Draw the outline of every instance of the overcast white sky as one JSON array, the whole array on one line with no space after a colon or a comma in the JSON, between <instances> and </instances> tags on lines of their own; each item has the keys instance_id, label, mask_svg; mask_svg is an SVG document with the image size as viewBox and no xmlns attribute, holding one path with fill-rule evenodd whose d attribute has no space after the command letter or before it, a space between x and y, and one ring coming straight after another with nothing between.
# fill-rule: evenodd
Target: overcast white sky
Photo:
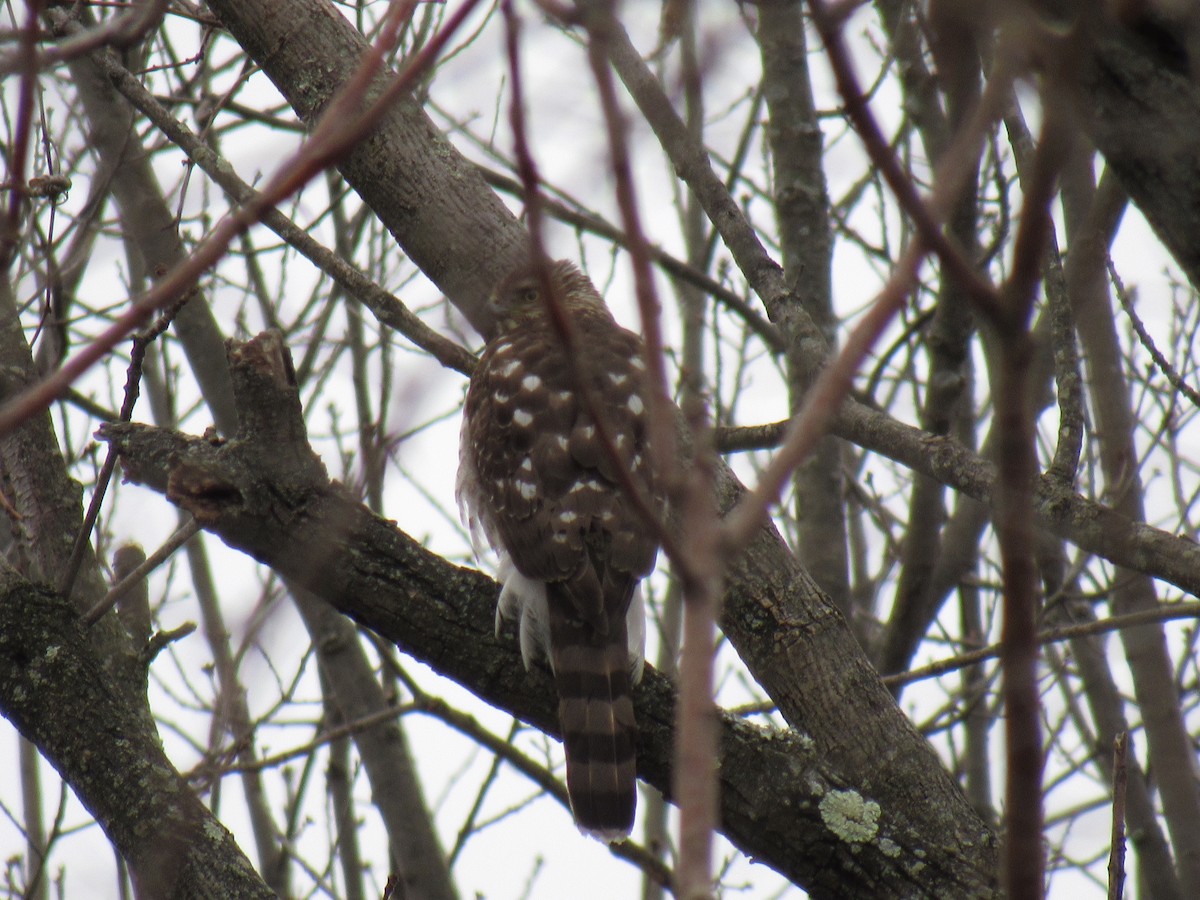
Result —
<instances>
[{"instance_id":1,"label":"overcast white sky","mask_svg":"<svg viewBox=\"0 0 1200 900\"><path fill-rule=\"evenodd\" d=\"M576 834L567 811L543 797L521 812L517 828L506 821L472 838L454 871L464 899L477 893L492 900L523 897L589 899L634 896L641 883L634 869L611 858L604 846ZM400 349L396 399L388 419L394 434L428 421L435 422L403 444L388 477L385 514L437 552L465 562L470 551L452 515L462 377ZM567 36L530 19L525 30L525 66L534 152L545 179L616 221L600 117L582 47ZM737 3L703 4L709 144L728 158L742 126L747 92L758 82L758 53L740 21ZM433 89L434 101L478 136L492 135L502 155L510 148L501 32L498 19L441 70ZM448 848L491 764L490 757L433 719L410 716L403 722ZM280 687L306 664L299 696L311 700L319 696L306 633L290 605L279 605L258 637L267 653L249 652L241 670L254 713L264 713L279 699ZM63 840L56 863L70 861L66 896L115 897L113 855L104 837L74 800L69 798L63 827L79 830ZM673 204L675 184L647 128L633 117L636 174L645 228L655 242L676 253L683 247ZM1136 211L1129 211L1113 256L1128 283L1138 285L1143 314L1151 328L1166 313L1168 260ZM202 681L208 650L197 636L158 659L152 696L179 729L205 744L208 714L187 711L169 696L187 697L187 681ZM264 573L245 558L209 540L229 627L239 644L263 592ZM152 549L175 527L175 513L156 494L123 485L113 530ZM837 308L847 313L863 310L881 282L880 274L850 247L841 246L833 275ZM223 149L246 181L271 174L297 137L270 133L265 139L226 143ZM596 281L612 276L606 293L619 319L638 327L626 259L610 268L608 247L589 238L583 249ZM856 138L827 120L827 174L834 197L861 175L863 158ZM744 422L776 420L786 414L786 396L778 378L765 366L740 405ZM427 689L469 709L495 733L506 734L512 722L420 664L405 663ZM804 896L764 868L741 859L728 877L730 884L746 883L745 897ZM89 287L125 296L123 256L115 242L102 249L89 270ZM382 890L386 853L382 831L373 821L365 778L359 781L366 849ZM173 592L160 614L159 626L169 628L198 617L184 571L171 582ZM311 710L302 724L267 727L258 735L264 757L311 739ZM230 779L222 791L220 814L248 853L254 853L237 783ZM627 23L644 52L655 46L658 3L625 3ZM15 732L0 727L0 759L11 760L13 777L0 780L0 800L14 816L20 809ZM536 794L534 787L504 767L484 817ZM1078 825L1072 839L1081 856L1109 841L1106 809ZM918 721L940 706L943 694L932 685L906 692L904 705ZM233 333L241 295L232 291L212 296L215 314L227 333ZM317 277L307 263L298 259L287 272L293 296L303 303ZM181 771L197 761L195 747L168 728L163 740ZM1093 882L1056 875L1053 896L1103 896ZM898 94L887 84L874 99L875 113L892 125L900 114ZM555 255L580 256L575 234L553 225L547 236ZM0 815L0 854L23 853L24 843L13 821ZM436 301L436 290L419 279L403 287L402 296L414 308ZM813 66L820 106L835 106L823 60ZM339 471L336 448L316 425L313 438L333 473ZM155 162L168 185L179 179L178 154L161 154ZM352 402L347 372L340 371L322 405L339 396ZM305 221L320 211L319 193L302 201L292 215ZM303 838L317 846L330 839L325 821L314 821ZM467 155L488 163L486 155L460 135L451 137ZM732 703L746 696L734 681L726 683L722 699ZM47 769L48 822L55 816L57 796ZM72 435L75 446L85 444L91 425L81 422ZM534 754L546 739L531 732L521 746ZM167 572L152 577L152 597L167 590ZM734 461L744 479L754 480L747 458ZM772 226L769 209L756 203L763 226ZM203 204L203 194L193 186L186 204ZM261 74L252 81L256 92L272 90ZM201 413L187 423L197 432L206 425ZM81 203L87 192L77 184L71 202ZM103 384L104 374L97 371L84 386ZM675 55L668 56L668 80L677 69ZM283 800L279 778L266 783ZM860 15L850 29L856 35L866 19Z\"/></svg>"}]
</instances>

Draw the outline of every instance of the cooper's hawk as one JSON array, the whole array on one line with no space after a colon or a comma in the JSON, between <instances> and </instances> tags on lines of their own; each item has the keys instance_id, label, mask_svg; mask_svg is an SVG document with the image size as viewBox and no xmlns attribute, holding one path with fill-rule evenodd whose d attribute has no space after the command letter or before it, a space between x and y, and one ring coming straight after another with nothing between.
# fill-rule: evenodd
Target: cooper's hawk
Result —
<instances>
[{"instance_id":1,"label":"cooper's hawk","mask_svg":"<svg viewBox=\"0 0 1200 900\"><path fill-rule=\"evenodd\" d=\"M529 265L501 281L491 299L499 318L468 389L462 426L458 494L460 509L473 536L483 535L499 555L502 587L496 615L497 633L505 620L516 618L525 668L537 657L547 658L555 677L566 760L568 793L578 827L608 842L626 836L631 829L636 805L634 747L636 726L630 692L642 672L645 624L639 583L653 568L659 544L622 485L618 466L651 506L658 504L647 443L645 369L640 338L617 325L588 278L568 261L546 263L552 293L573 324L577 347L569 355L552 324L536 270ZM580 386L585 383L620 461L607 451Z\"/></svg>"}]
</instances>

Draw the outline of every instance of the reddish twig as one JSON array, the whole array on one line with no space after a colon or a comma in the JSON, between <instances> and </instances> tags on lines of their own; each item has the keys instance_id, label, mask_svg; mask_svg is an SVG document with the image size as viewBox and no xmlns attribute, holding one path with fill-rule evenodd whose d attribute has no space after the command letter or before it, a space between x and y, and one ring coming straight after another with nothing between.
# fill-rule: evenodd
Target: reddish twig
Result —
<instances>
[{"instance_id":1,"label":"reddish twig","mask_svg":"<svg viewBox=\"0 0 1200 900\"><path fill-rule=\"evenodd\" d=\"M90 544L90 539L117 462L117 454L110 445L97 478L83 523L77 536L58 590L65 596L70 596L86 550ZM145 356L147 349L168 327L190 297L190 293L172 305L144 332L134 336L130 353L130 362L127 368L124 396L118 420L122 422L131 421L134 407L139 396Z\"/></svg>"},{"instance_id":2,"label":"reddish twig","mask_svg":"<svg viewBox=\"0 0 1200 900\"><path fill-rule=\"evenodd\" d=\"M679 697L676 713L673 786L680 812L677 896L686 900L713 897L712 838L718 826L720 802L717 769L719 750L718 713L714 698L715 625L723 592L723 575L728 557L722 553L718 513L713 500L714 472L709 453L698 453L691 468L685 474L680 518L685 528L687 556L683 561L672 558L680 582L684 609L678 683Z\"/></svg>"},{"instance_id":3,"label":"reddish twig","mask_svg":"<svg viewBox=\"0 0 1200 900\"><path fill-rule=\"evenodd\" d=\"M1051 226L1050 209L1059 172L1068 155L1070 142L1067 127L1055 117L1047 116L1031 176L1026 182L1024 202L1015 240L1011 274L1001 290L1001 309L995 319L999 359L993 382L998 490L994 526L1000 550L1004 598L1001 658L1006 719L1006 829L1003 860L1003 880L1010 898L1037 900L1044 892L1042 776L1044 765L1041 731L1041 708L1037 684L1038 641L1037 634L1038 580L1035 559L1033 484L1037 471L1035 429L1029 384L1034 349L1029 326Z\"/></svg>"},{"instance_id":4,"label":"reddish twig","mask_svg":"<svg viewBox=\"0 0 1200 900\"><path fill-rule=\"evenodd\" d=\"M916 282L917 271L924 254L924 245L918 240L911 244L897 264L893 274L864 317L850 334L842 351L822 372L808 393L803 406L789 425L785 442L761 476L755 490L742 499L724 520L722 543L726 553L731 554L747 544L763 521L769 508L777 501L795 469L819 443L850 389L853 378L865 357L906 299Z\"/></svg>"},{"instance_id":5,"label":"reddish twig","mask_svg":"<svg viewBox=\"0 0 1200 900\"><path fill-rule=\"evenodd\" d=\"M278 202L295 192L329 165L336 162L376 127L396 99L410 90L425 73L480 0L466 0L368 107L359 113L358 108L375 77L382 68L391 42L398 35L400 22L415 9L416 0L407 0L394 6L379 37L356 72L331 103L309 139L276 173L250 203L228 214L190 256L132 304L113 324L53 374L17 396L0 410L0 435L65 393L70 384L159 308L192 289L201 274L222 257L234 239L264 216Z\"/></svg>"},{"instance_id":6,"label":"reddish twig","mask_svg":"<svg viewBox=\"0 0 1200 900\"><path fill-rule=\"evenodd\" d=\"M167 0L153 0L153 2L133 4L127 12L115 16L103 23L87 29L34 55L31 59L34 70L40 71L108 46L120 49L132 46L141 41L162 19L166 11ZM20 51L0 58L0 77L19 71L24 67Z\"/></svg>"},{"instance_id":7,"label":"reddish twig","mask_svg":"<svg viewBox=\"0 0 1200 900\"><path fill-rule=\"evenodd\" d=\"M877 296L870 311L851 334L840 355L825 367L808 393L802 408L793 418L783 445L761 477L757 486L725 519L723 544L731 554L746 545L788 483L792 472L818 444L848 393L854 375L869 350L910 293L927 249L924 230L920 232L896 264L891 277ZM998 66L985 88L977 110L963 126L935 168L932 196L919 204L930 217L936 232L972 168L969 161L977 156L990 123L999 117L1009 99L1012 74L1005 66ZM874 155L885 156L898 166L890 149L859 93L855 106L870 126L861 136ZM988 284L985 291L990 298L980 311L993 317L998 315L999 301L996 290ZM851 70L849 89L858 90ZM833 46L846 53L840 41ZM977 282L976 291L983 291L984 285ZM842 59L843 67L849 69L848 59ZM983 294L971 294L977 300Z\"/></svg>"},{"instance_id":8,"label":"reddish twig","mask_svg":"<svg viewBox=\"0 0 1200 900\"><path fill-rule=\"evenodd\" d=\"M613 441L602 410L589 387L591 378L579 378L581 397L622 482L621 486L658 534L668 556L672 559L688 600L677 721L675 791L681 812L681 839L676 892L681 898L711 895L711 843L717 820L716 756L717 746L712 668L715 614L721 592L711 468L697 463L686 479L669 479L682 485L684 519L693 524L686 543L676 542L663 527L652 507L633 483ZM607 20L589 17L589 58L598 87L607 128L618 201L629 245L645 338L646 365L652 377L648 401L651 424L651 450L660 477L677 468L672 416L666 391L658 303L654 293L649 247L640 225L622 114L606 59L604 34ZM541 236L542 202L539 177L526 140L518 44L518 24L509 1L501 4L508 30L507 42L513 98L512 119L518 173L522 183L534 257L551 321L576 365L580 363L573 326L559 300L550 290L546 257Z\"/></svg>"},{"instance_id":9,"label":"reddish twig","mask_svg":"<svg viewBox=\"0 0 1200 900\"><path fill-rule=\"evenodd\" d=\"M588 58L597 86L607 132L617 200L634 274L636 296L642 323L647 367L651 377L651 390L647 399L650 412L651 448L659 473L667 473L676 466L675 440L664 360L660 305L655 292L651 263L651 249L640 222L627 136L625 116L621 111L611 71L608 64L608 38L613 26L611 12L606 9L598 15L587 16L584 24L588 32Z\"/></svg>"},{"instance_id":10,"label":"reddish twig","mask_svg":"<svg viewBox=\"0 0 1200 900\"><path fill-rule=\"evenodd\" d=\"M714 475L710 457L711 434L702 397L692 390L682 401L696 448L694 463L685 473L679 465L666 382L659 305L654 291L649 246L639 220L625 125L608 62L608 42L616 24L607 5L590 5L582 20L588 32L588 56L598 89L607 130L618 204L629 245L646 345L647 363L652 383L649 397L651 444L657 470L664 479L672 502L678 505L685 537L671 561L682 588L684 615L676 727L674 789L680 812L680 827L676 895L686 900L712 896L712 843L718 820L719 801L716 768L718 750L713 663L716 618L720 601L725 560L719 552L719 524L713 500Z\"/></svg>"},{"instance_id":11,"label":"reddish twig","mask_svg":"<svg viewBox=\"0 0 1200 900\"><path fill-rule=\"evenodd\" d=\"M524 106L523 82L519 60L519 21L512 8L511 0L505 0L500 4L506 25L506 50L508 57L512 98L510 118L514 136L514 154L526 209L527 226L530 236L532 261L539 280L540 293L545 302L549 319L573 366L580 367L585 362L576 349L579 343L574 325L552 288L549 277L548 260L542 237L543 205L540 177L528 143ZM655 510L655 505L633 481L630 466L617 448L610 422L602 404L591 388L592 380L577 370L575 374L581 401L589 416L596 426L596 435L606 456L613 461L620 488L630 500L644 522L652 529L667 555L678 553L675 541Z\"/></svg>"},{"instance_id":12,"label":"reddish twig","mask_svg":"<svg viewBox=\"0 0 1200 900\"><path fill-rule=\"evenodd\" d=\"M922 199L912 179L902 166L867 104L841 33L841 18L833 16L822 0L809 0L812 20L821 37L843 101L846 115L859 135L873 164L878 168L902 207L912 220L923 243L936 254L946 272L958 282L984 314L998 314L997 299L993 288L943 232L941 227L944 214L939 204L931 204Z\"/></svg>"},{"instance_id":13,"label":"reddish twig","mask_svg":"<svg viewBox=\"0 0 1200 900\"><path fill-rule=\"evenodd\" d=\"M27 6L28 19L21 31L17 54L17 65L22 74L18 91L16 118L6 183L11 193L9 205L0 224L0 274L6 275L14 259L20 231L21 220L27 197L25 177L30 149L36 80L36 66L35 49L38 36L38 4L31 2Z\"/></svg>"}]
</instances>

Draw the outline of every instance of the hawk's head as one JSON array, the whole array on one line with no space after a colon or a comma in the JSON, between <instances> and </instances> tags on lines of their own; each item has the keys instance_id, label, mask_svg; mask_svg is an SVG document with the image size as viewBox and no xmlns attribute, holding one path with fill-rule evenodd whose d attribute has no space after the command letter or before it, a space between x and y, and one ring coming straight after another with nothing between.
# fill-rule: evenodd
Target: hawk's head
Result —
<instances>
[{"instance_id":1,"label":"hawk's head","mask_svg":"<svg viewBox=\"0 0 1200 900\"><path fill-rule=\"evenodd\" d=\"M499 282L489 298L488 303L496 318L494 334L505 333L544 321L551 304L558 304L571 313L583 308L591 310L605 310L604 302L589 279L573 264L566 260L551 261L547 260L539 264L531 262L516 269Z\"/></svg>"}]
</instances>

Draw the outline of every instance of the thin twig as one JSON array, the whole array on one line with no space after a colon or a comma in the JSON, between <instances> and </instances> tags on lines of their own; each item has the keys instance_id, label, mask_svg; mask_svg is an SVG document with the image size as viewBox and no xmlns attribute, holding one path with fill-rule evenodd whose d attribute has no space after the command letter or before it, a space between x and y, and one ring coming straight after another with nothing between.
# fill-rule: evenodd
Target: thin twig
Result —
<instances>
[{"instance_id":1,"label":"thin twig","mask_svg":"<svg viewBox=\"0 0 1200 900\"><path fill-rule=\"evenodd\" d=\"M792 420L783 446L760 477L759 484L725 519L725 544L732 553L749 541L790 480L791 474L825 435L831 419L839 412L862 360L913 289L926 248L921 231L898 260L889 279L862 320L849 337L840 355L828 363L806 396L804 405ZM968 163L978 155L985 132L1005 107L1011 84L1011 72L999 66L986 86L978 109L957 135L936 167L933 194L921 204L939 223L962 188L962 181L973 168ZM882 142L883 138L865 106L859 114L873 124L861 134L866 143L873 135ZM872 152L891 156L891 149L885 144ZM983 308L995 312L994 301ZM996 290L989 287L994 299Z\"/></svg>"},{"instance_id":2,"label":"thin twig","mask_svg":"<svg viewBox=\"0 0 1200 900\"><path fill-rule=\"evenodd\" d=\"M269 207L262 214L263 223L357 300L369 308L380 322L398 331L445 366L469 375L474 365L474 357L465 349L428 326L398 298L385 290L346 259L323 245L306 230L275 207ZM232 166L198 135L160 103L141 83L110 54L97 54L95 61L115 88L164 135L177 146L236 203L244 206L259 202L257 191L239 177ZM80 27L60 12L52 10L50 15L58 28L69 32Z\"/></svg>"},{"instance_id":3,"label":"thin twig","mask_svg":"<svg viewBox=\"0 0 1200 900\"><path fill-rule=\"evenodd\" d=\"M941 226L945 214L944 203L929 202L921 198L912 177L902 166L868 106L842 36L840 17L833 15L822 0L809 0L812 20L821 37L842 98L846 115L860 136L872 162L881 173L904 210L915 224L922 243L934 251L946 272L958 282L984 314L997 314L999 310L994 289L943 232ZM957 192L948 192L950 197L957 196Z\"/></svg>"},{"instance_id":4,"label":"thin twig","mask_svg":"<svg viewBox=\"0 0 1200 900\"><path fill-rule=\"evenodd\" d=\"M650 246L641 225L635 193L625 119L620 107L613 78L607 62L609 38L616 26L609 8L587 17L584 22L589 36L588 58L598 90L607 133L617 201L628 244L634 275L636 296L642 323L646 362L650 384L647 400L651 449L660 475L677 468L674 426L670 415L661 320L661 309L655 292L650 263Z\"/></svg>"},{"instance_id":5,"label":"thin twig","mask_svg":"<svg viewBox=\"0 0 1200 900\"><path fill-rule=\"evenodd\" d=\"M651 382L648 398L650 438L655 467L672 503L680 509L684 540L670 550L674 572L681 582L684 601L683 637L676 725L674 784L680 813L677 896L686 899L712 897L712 847L719 805L716 763L718 752L713 672L716 616L722 591L723 558L718 551L718 518L713 502L713 474L710 425L701 391L685 389L682 405L697 448L692 466L684 470L677 459L674 425L667 389L659 304L653 288L649 247L639 220L625 124L608 62L610 42L618 26L606 4L588 4L582 21L588 33L588 58L597 85L608 136L617 200L629 246L646 347L646 360Z\"/></svg>"},{"instance_id":6,"label":"thin twig","mask_svg":"<svg viewBox=\"0 0 1200 900\"><path fill-rule=\"evenodd\" d=\"M37 84L35 50L38 35L37 4L27 4L28 19L20 32L17 67L22 73L17 93L16 113L8 165L6 182L11 194L9 205L0 222L0 271L5 277L15 257L20 230L20 225L27 198L25 179L31 140L35 88Z\"/></svg>"},{"instance_id":7,"label":"thin twig","mask_svg":"<svg viewBox=\"0 0 1200 900\"><path fill-rule=\"evenodd\" d=\"M90 545L91 536L118 460L115 450L110 446L97 478L82 525L77 535L58 591L65 596L70 596L87 549ZM133 338L122 405L117 418L122 422L130 422L139 395L145 355L148 348L168 327L193 294L189 291L169 306L150 328Z\"/></svg>"},{"instance_id":8,"label":"thin twig","mask_svg":"<svg viewBox=\"0 0 1200 900\"><path fill-rule=\"evenodd\" d=\"M776 503L796 467L806 458L824 436L850 390L854 376L868 353L908 296L916 282L917 272L925 249L919 240L912 243L898 262L890 278L866 314L848 337L842 351L822 372L807 394L802 408L791 421L784 444L761 475L754 491L744 497L724 519L723 538L724 552L731 555L746 545L757 531L771 506Z\"/></svg>"},{"instance_id":9,"label":"thin twig","mask_svg":"<svg viewBox=\"0 0 1200 900\"><path fill-rule=\"evenodd\" d=\"M783 353L786 349L786 343L779 329L765 318L745 298L709 275L699 267L677 257L657 246L649 244L646 249L654 263L673 278L699 288L736 316L775 353ZM543 208L556 220L599 236L628 250L632 247L628 234L599 215L543 195ZM521 184L503 173L478 164L476 168L490 187L521 196L523 189Z\"/></svg>"},{"instance_id":10,"label":"thin twig","mask_svg":"<svg viewBox=\"0 0 1200 900\"><path fill-rule=\"evenodd\" d=\"M1200 619L1200 602L1164 604L1156 609L1136 612L1040 632L1036 636L1037 644L1042 645L1111 632L1153 623L1181 619ZM958 670L1000 656L1002 644L996 643L904 672L886 676L881 679L889 687L908 684Z\"/></svg>"},{"instance_id":11,"label":"thin twig","mask_svg":"<svg viewBox=\"0 0 1200 900\"><path fill-rule=\"evenodd\" d=\"M511 92L510 118L514 139L514 156L523 187L532 260L550 323L574 367L579 396L583 406L596 428L596 436L607 458L614 463L619 486L645 524L653 530L660 545L669 554L676 553L676 541L656 511L654 502L634 482L628 462L617 448L612 427L603 405L592 389L593 379L577 369L586 365L586 357L577 351L580 344L574 323L563 307L562 300L551 288L549 277L549 262L542 237L542 205L541 180L529 145L524 108L523 80L520 67L519 42L520 21L512 10L511 0L505 0L500 6L506 22L506 50L508 55Z\"/></svg>"},{"instance_id":12,"label":"thin twig","mask_svg":"<svg viewBox=\"0 0 1200 900\"><path fill-rule=\"evenodd\" d=\"M1045 762L1041 734L1041 709L1037 679L1038 647L1036 629L1038 591L1033 516L1033 483L1037 473L1035 432L1029 383L1034 347L1029 327L1051 227L1050 209L1059 173L1070 153L1070 132L1059 117L1047 116L1032 171L1024 186L1024 201L1014 245L1011 274L1000 292L1002 306L993 321L998 335L998 361L993 378L995 417L997 487L994 524L1002 565L1002 685L1006 714L1005 742L1007 760L1005 806L1007 825L1003 848L1002 879L1009 896L1018 900L1038 900L1044 893L1043 815L1042 780Z\"/></svg>"},{"instance_id":13,"label":"thin twig","mask_svg":"<svg viewBox=\"0 0 1200 900\"><path fill-rule=\"evenodd\" d=\"M83 617L84 624L90 626L94 624L133 586L164 562L200 530L199 523L193 518L176 530L171 537L142 563L108 591L105 596L90 609Z\"/></svg>"},{"instance_id":14,"label":"thin twig","mask_svg":"<svg viewBox=\"0 0 1200 900\"><path fill-rule=\"evenodd\" d=\"M35 70L40 71L108 46L119 48L128 48L139 42L161 22L167 6L167 0L153 0L149 2L132 4L128 11L92 28L82 29L70 39L56 44L36 54L32 60ZM18 51L0 58L0 78L21 70L26 63L23 52ZM213 22L206 24L217 25Z\"/></svg>"},{"instance_id":15,"label":"thin twig","mask_svg":"<svg viewBox=\"0 0 1200 900\"><path fill-rule=\"evenodd\" d=\"M1124 894L1126 845L1125 824L1125 812L1128 775L1127 761L1128 747L1128 732L1123 731L1116 735L1113 748L1112 803L1112 823L1110 853L1108 867L1109 878L1108 889L1108 900L1121 900Z\"/></svg>"},{"instance_id":16,"label":"thin twig","mask_svg":"<svg viewBox=\"0 0 1200 900\"><path fill-rule=\"evenodd\" d=\"M1111 259L1108 262L1109 273L1118 299L1142 345L1150 355L1156 365L1173 387L1187 398L1195 407L1200 408L1200 392L1190 386L1157 347L1154 341L1136 312L1133 293L1126 289Z\"/></svg>"},{"instance_id":17,"label":"thin twig","mask_svg":"<svg viewBox=\"0 0 1200 900\"><path fill-rule=\"evenodd\" d=\"M356 73L332 101L307 142L281 166L251 203L226 215L194 252L137 300L92 342L47 378L25 390L0 409L0 434L4 434L63 394L71 383L109 352L130 331L147 319L153 311L191 288L202 273L222 257L236 236L262 219L270 208L302 187L326 167L335 163L376 127L395 101L419 82L479 0L465 0L444 25L362 112L358 108L385 59L398 28L384 28ZM408 0L397 8L410 14L416 5L415 0ZM399 14L392 19L398 25Z\"/></svg>"},{"instance_id":18,"label":"thin twig","mask_svg":"<svg viewBox=\"0 0 1200 900\"><path fill-rule=\"evenodd\" d=\"M815 354L814 367L828 352L821 331L806 314L786 284L782 267L767 253L755 229L725 183L716 175L706 148L696 141L657 79L619 23L613 22L605 44L611 63L653 131L677 174L690 188L750 285L759 296L773 321L785 314L791 318L789 338L815 341L820 348ZM607 6L602 0L580 0L579 6ZM576 18L569 18L563 24L572 24Z\"/></svg>"}]
</instances>

